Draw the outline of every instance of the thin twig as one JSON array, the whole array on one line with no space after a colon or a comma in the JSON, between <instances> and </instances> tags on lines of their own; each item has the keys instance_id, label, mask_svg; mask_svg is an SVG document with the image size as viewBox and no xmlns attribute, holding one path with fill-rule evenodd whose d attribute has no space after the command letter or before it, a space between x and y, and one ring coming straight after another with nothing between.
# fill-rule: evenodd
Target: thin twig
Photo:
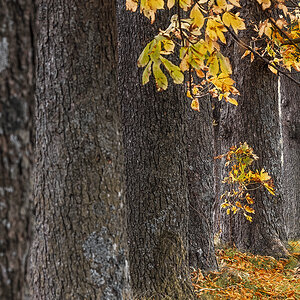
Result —
<instances>
[{"instance_id":1,"label":"thin twig","mask_svg":"<svg viewBox=\"0 0 300 300\"><path fill-rule=\"evenodd\" d=\"M274 64L272 63L267 59L262 56L256 51L252 48L239 39L235 34L228 26L224 25L228 31L237 43L242 47L249 50L251 52L256 56L269 65L288 78L298 85L300 86L300 82L296 80L292 77L281 70Z\"/></svg>"},{"instance_id":2,"label":"thin twig","mask_svg":"<svg viewBox=\"0 0 300 300\"><path fill-rule=\"evenodd\" d=\"M177 11L178 17L179 27L180 33L182 40L182 45L184 48L184 36L183 31L181 25L181 18L180 9L179 0L177 0Z\"/></svg>"},{"instance_id":3,"label":"thin twig","mask_svg":"<svg viewBox=\"0 0 300 300\"><path fill-rule=\"evenodd\" d=\"M273 25L275 28L276 26L276 29L280 31L286 38L287 39L298 49L299 52L300 50L300 49L298 45L291 39L290 38L279 26L275 23L271 17L269 17L269 19Z\"/></svg>"}]
</instances>

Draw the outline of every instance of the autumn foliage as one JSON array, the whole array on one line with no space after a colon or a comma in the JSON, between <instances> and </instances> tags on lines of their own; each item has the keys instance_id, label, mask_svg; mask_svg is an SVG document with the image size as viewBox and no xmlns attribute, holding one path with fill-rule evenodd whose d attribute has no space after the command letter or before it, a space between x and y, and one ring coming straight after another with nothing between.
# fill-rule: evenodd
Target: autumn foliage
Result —
<instances>
[{"instance_id":1,"label":"autumn foliage","mask_svg":"<svg viewBox=\"0 0 300 300\"><path fill-rule=\"evenodd\" d=\"M296 299L300 299L300 277L298 263L299 253L295 252L290 258L286 259L277 260L272 257L255 255L241 252L234 248L232 249L219 249L216 253L221 271L212 272L204 276L200 270L194 271L192 275L193 284L197 297L203 299ZM300 246L300 242L290 242L290 248L291 252L295 251L299 251Z\"/></svg>"},{"instance_id":2,"label":"autumn foliage","mask_svg":"<svg viewBox=\"0 0 300 300\"><path fill-rule=\"evenodd\" d=\"M155 80L157 89L161 91L167 89L168 83L167 72L175 84L187 83L187 95L191 100L191 105L194 110L199 110L199 99L208 94L238 106L238 103L235 96L240 93L234 86L235 81L231 78L232 70L229 59L222 54L222 45L226 44L229 36L242 47L245 51L241 58L245 57L250 54L251 62L256 57L265 61L273 73L284 73L293 69L300 72L299 49L300 26L299 11L299 5L286 5L284 0L255 0L261 10L263 18L258 24L251 20L247 20L250 25L247 29L245 21L240 16L240 0L132 0L126 0L127 9L135 12L139 8L141 13L154 22L157 10L175 8L176 12L171 18L169 26L165 29L161 29L154 39L148 43L139 57L138 66L144 68L142 79L143 84L148 83L152 74ZM248 45L238 37L241 30L252 30L252 42Z\"/></svg>"},{"instance_id":3,"label":"autumn foliage","mask_svg":"<svg viewBox=\"0 0 300 300\"><path fill-rule=\"evenodd\" d=\"M253 170L252 163L260 158L254 153L253 148L249 147L246 142L237 147L238 146L232 146L228 152L219 156L215 157L215 159L220 159L224 157L226 158L225 166L229 169L228 174L223 180L223 183L227 185L228 189L221 195L221 199L224 201L221 205L222 208L225 208L228 215L232 212L234 214L241 211L247 219L251 222L253 218L248 214L254 214L255 212L251 205L254 204L254 200L251 194L254 191L261 188L265 188L270 194L275 195L275 190L272 178L264 169L258 170Z\"/></svg>"}]
</instances>

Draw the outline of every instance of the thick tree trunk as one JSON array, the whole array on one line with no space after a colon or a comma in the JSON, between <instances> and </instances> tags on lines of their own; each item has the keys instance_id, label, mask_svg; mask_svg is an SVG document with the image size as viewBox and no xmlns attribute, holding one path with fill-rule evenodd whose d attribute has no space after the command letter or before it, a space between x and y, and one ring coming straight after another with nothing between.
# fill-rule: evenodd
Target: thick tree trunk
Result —
<instances>
[{"instance_id":1,"label":"thick tree trunk","mask_svg":"<svg viewBox=\"0 0 300 300\"><path fill-rule=\"evenodd\" d=\"M0 221L0 299L6 300L10 299L14 300L23 299L26 268L26 260L30 243L30 206L31 184L30 176L32 167L32 134L33 84L33 38L32 31L34 10L32 1L11 1L0 0L0 7Z\"/></svg>"},{"instance_id":2,"label":"thick tree trunk","mask_svg":"<svg viewBox=\"0 0 300 300\"><path fill-rule=\"evenodd\" d=\"M214 251L213 234L213 216L212 212L214 201L214 163L213 159L214 153L214 148L212 114L212 108L210 98L200 100L200 112L194 111L188 107L185 120L187 129L187 147L188 167L187 172L189 195L189 263L191 267L198 268L206 271L218 269Z\"/></svg>"},{"instance_id":3,"label":"thick tree trunk","mask_svg":"<svg viewBox=\"0 0 300 300\"><path fill-rule=\"evenodd\" d=\"M115 1L108 0L96 1L60 1L40 0L38 8L39 33L38 40L37 58L36 151L35 194L34 202L36 211L35 238L31 255L32 273L33 299L133 299L129 296L128 281L127 244L125 234L123 168L119 115L119 102L117 96L117 75Z\"/></svg>"},{"instance_id":4,"label":"thick tree trunk","mask_svg":"<svg viewBox=\"0 0 300 300\"><path fill-rule=\"evenodd\" d=\"M155 84L151 82L145 86L141 86L141 79L142 71L137 68L137 58L142 50L158 30L158 25L152 26L148 20L138 13L134 14L125 10L125 1L119 0L119 8L118 12L119 22L119 83L120 89L119 96L122 101L122 115L123 119L127 190L126 195L128 210L128 226L130 270L133 290L137 298L170 299L192 299L188 270L188 250L187 246L188 234L188 192L186 176L187 159L184 138L185 133L184 114L186 103L182 97L183 93L181 89L170 83L168 90L160 93L156 91ZM159 15L161 28L168 26L169 15Z\"/></svg>"},{"instance_id":5,"label":"thick tree trunk","mask_svg":"<svg viewBox=\"0 0 300 300\"><path fill-rule=\"evenodd\" d=\"M283 173L282 177L283 185L283 190L285 203L284 207L288 236L291 239L300 239L300 224L299 220L300 216L300 170L299 166L300 156L300 123L299 119L300 103L300 87L298 86L289 79L283 76L280 77L281 107L282 133L283 149ZM294 75L295 79L299 80L300 76L298 75Z\"/></svg>"},{"instance_id":6,"label":"thick tree trunk","mask_svg":"<svg viewBox=\"0 0 300 300\"><path fill-rule=\"evenodd\" d=\"M261 254L277 256L284 256L288 253L280 240L286 240L286 235L282 211L283 205L281 183L281 166L280 129L278 103L278 92L277 77L269 71L267 65L257 59L250 65L249 58L242 60L240 58L244 50L235 44L229 58L233 61L233 66L237 87L241 94L237 99L239 103L237 107L224 103L221 118L220 132L222 153L228 151L229 147L245 141L252 147L259 158L255 168L259 169L264 168L271 174L277 188L275 198L266 191L259 190L255 194L255 213L252 224L241 214L230 218L223 213L221 225L223 239L234 242L240 248ZM258 22L260 15L260 8L256 3L249 1L243 1L242 17L248 21L254 18ZM241 37L244 41L250 41L250 37L243 33Z\"/></svg>"}]
</instances>

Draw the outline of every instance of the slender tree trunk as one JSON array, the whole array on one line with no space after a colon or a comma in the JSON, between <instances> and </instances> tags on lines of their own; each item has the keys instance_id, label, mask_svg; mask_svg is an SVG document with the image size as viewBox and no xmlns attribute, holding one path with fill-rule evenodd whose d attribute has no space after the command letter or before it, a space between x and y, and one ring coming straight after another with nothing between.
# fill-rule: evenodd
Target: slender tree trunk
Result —
<instances>
[{"instance_id":1,"label":"slender tree trunk","mask_svg":"<svg viewBox=\"0 0 300 300\"><path fill-rule=\"evenodd\" d=\"M14 300L23 299L26 269L26 260L30 243L30 206L31 184L30 176L32 167L32 120L33 98L33 36L32 31L34 10L32 1L11 1L0 0L0 7L0 221L0 299L6 300L10 299Z\"/></svg>"},{"instance_id":2,"label":"slender tree trunk","mask_svg":"<svg viewBox=\"0 0 300 300\"><path fill-rule=\"evenodd\" d=\"M128 210L128 223L130 271L132 280L132 287L137 298L156 299L192 299L188 270L188 250L187 246L188 234L188 190L186 176L187 159L184 138L185 133L184 118L185 104L182 89L176 87L170 83L168 90L160 93L156 91L155 84L151 82L145 86L141 86L142 71L137 68L137 58L142 50L158 30L158 25L162 28L168 26L169 17L167 13L157 16L161 23L153 26L147 19L138 13L134 14L125 10L125 1L119 0L119 8L118 12L119 22L119 83L120 89L119 96L122 101L122 115L123 119L127 190L126 195Z\"/></svg>"},{"instance_id":3,"label":"slender tree trunk","mask_svg":"<svg viewBox=\"0 0 300 300\"><path fill-rule=\"evenodd\" d=\"M248 222L242 214L234 216L231 223L228 216L224 216L221 225L223 239L230 240L230 234L234 243L240 248L261 254L277 256L285 256L287 252L281 241L287 239L286 235L282 212L283 204L281 178L280 125L279 121L277 77L269 71L267 65L257 59L250 65L249 58L242 60L240 58L244 50L235 44L230 56L233 66L237 87L241 94L238 98L239 105L237 107L224 103L221 118L220 132L222 153L228 151L230 146L246 141L260 158L255 167L259 169L264 168L271 174L277 188L275 197L271 196L268 192L260 190L255 193L255 213L252 223ZM255 2L243 0L242 17L248 21L254 19L258 22L261 10ZM240 37L245 41L250 41L250 36L243 33Z\"/></svg>"},{"instance_id":4,"label":"slender tree trunk","mask_svg":"<svg viewBox=\"0 0 300 300\"><path fill-rule=\"evenodd\" d=\"M218 269L214 251L213 234L213 216L212 212L214 203L214 163L213 159L214 153L214 149L212 111L211 101L208 97L200 102L200 112L194 111L188 107L185 120L187 129L187 147L188 167L187 172L189 195L189 263L191 267L198 268L206 271Z\"/></svg>"},{"instance_id":5,"label":"slender tree trunk","mask_svg":"<svg viewBox=\"0 0 300 300\"><path fill-rule=\"evenodd\" d=\"M283 150L283 173L282 177L284 197L285 203L284 207L288 236L291 239L300 239L300 224L299 220L300 212L300 170L299 166L300 156L300 124L299 117L300 105L299 101L300 97L300 87L288 79L283 76L280 77L281 107L282 132ZM299 80L300 76L298 75L294 75L295 79Z\"/></svg>"},{"instance_id":6,"label":"slender tree trunk","mask_svg":"<svg viewBox=\"0 0 300 300\"><path fill-rule=\"evenodd\" d=\"M37 55L36 151L35 196L34 200L36 213L35 238L31 256L32 272L33 299L133 299L129 296L128 279L127 244L125 234L123 168L122 150L119 116L119 102L116 94L117 84L117 70L115 0L61 1L40 0L38 8L39 33Z\"/></svg>"}]
</instances>

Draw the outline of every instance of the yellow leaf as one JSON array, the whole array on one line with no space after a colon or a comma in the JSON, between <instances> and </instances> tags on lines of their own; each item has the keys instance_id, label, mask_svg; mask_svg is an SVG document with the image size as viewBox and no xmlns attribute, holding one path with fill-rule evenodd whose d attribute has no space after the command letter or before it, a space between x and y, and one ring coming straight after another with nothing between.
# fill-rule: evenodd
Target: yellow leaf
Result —
<instances>
[{"instance_id":1,"label":"yellow leaf","mask_svg":"<svg viewBox=\"0 0 300 300\"><path fill-rule=\"evenodd\" d=\"M249 204L253 204L254 202L252 198L250 196L248 192L246 195L246 199Z\"/></svg>"},{"instance_id":2,"label":"yellow leaf","mask_svg":"<svg viewBox=\"0 0 300 300\"><path fill-rule=\"evenodd\" d=\"M233 98L228 98L230 97L226 98L225 97L225 101L229 102L237 106L238 104L238 102Z\"/></svg>"},{"instance_id":3,"label":"yellow leaf","mask_svg":"<svg viewBox=\"0 0 300 300\"><path fill-rule=\"evenodd\" d=\"M275 74L279 73L278 72L273 66L269 65L268 66L269 70Z\"/></svg>"},{"instance_id":4,"label":"yellow leaf","mask_svg":"<svg viewBox=\"0 0 300 300\"><path fill-rule=\"evenodd\" d=\"M229 2L231 2L234 6L241 7L239 3L239 0L229 0Z\"/></svg>"},{"instance_id":5,"label":"yellow leaf","mask_svg":"<svg viewBox=\"0 0 300 300\"><path fill-rule=\"evenodd\" d=\"M246 50L242 56L241 59L242 59L251 53L251 51L250 50Z\"/></svg>"},{"instance_id":6,"label":"yellow leaf","mask_svg":"<svg viewBox=\"0 0 300 300\"><path fill-rule=\"evenodd\" d=\"M134 12L137 10L138 4L138 0L126 0L126 9Z\"/></svg>"},{"instance_id":7,"label":"yellow leaf","mask_svg":"<svg viewBox=\"0 0 300 300\"><path fill-rule=\"evenodd\" d=\"M227 4L226 0L217 0L216 3L217 1L217 5L221 10L225 10L227 8Z\"/></svg>"},{"instance_id":8,"label":"yellow leaf","mask_svg":"<svg viewBox=\"0 0 300 300\"><path fill-rule=\"evenodd\" d=\"M198 5L195 5L191 11L190 16L191 19L193 19L193 23L192 24L200 28L202 28L204 24L204 19L203 15L200 10Z\"/></svg>"},{"instance_id":9,"label":"yellow leaf","mask_svg":"<svg viewBox=\"0 0 300 300\"><path fill-rule=\"evenodd\" d=\"M192 4L192 0L179 0L179 4L181 8L185 11L186 11L190 8Z\"/></svg>"},{"instance_id":10,"label":"yellow leaf","mask_svg":"<svg viewBox=\"0 0 300 300\"><path fill-rule=\"evenodd\" d=\"M224 26L223 24L222 24L217 20L213 18L209 18L211 19L208 19L206 27L206 33L210 38L213 41L215 41L219 38L223 43L227 43L226 42L223 32L226 32L227 30Z\"/></svg>"},{"instance_id":11,"label":"yellow leaf","mask_svg":"<svg viewBox=\"0 0 300 300\"><path fill-rule=\"evenodd\" d=\"M163 9L164 7L164 0L148 0L148 4L149 6L152 10Z\"/></svg>"},{"instance_id":12,"label":"yellow leaf","mask_svg":"<svg viewBox=\"0 0 300 300\"><path fill-rule=\"evenodd\" d=\"M179 66L182 71L184 72L188 70L189 70L189 66L190 66L188 62L188 56L189 58L188 54L186 55L185 55L181 62Z\"/></svg>"},{"instance_id":13,"label":"yellow leaf","mask_svg":"<svg viewBox=\"0 0 300 300\"><path fill-rule=\"evenodd\" d=\"M193 110L200 111L199 108L199 104L198 99L193 99L192 104L191 102L191 107Z\"/></svg>"},{"instance_id":14,"label":"yellow leaf","mask_svg":"<svg viewBox=\"0 0 300 300\"><path fill-rule=\"evenodd\" d=\"M234 206L232 206L231 209L235 215L237 212L237 208Z\"/></svg>"},{"instance_id":15,"label":"yellow leaf","mask_svg":"<svg viewBox=\"0 0 300 300\"><path fill-rule=\"evenodd\" d=\"M242 30L246 29L245 24L242 18L241 18L235 14L234 14L230 12L225 12L222 17L223 22L227 27L231 26L236 34L238 34L238 30Z\"/></svg>"},{"instance_id":16,"label":"yellow leaf","mask_svg":"<svg viewBox=\"0 0 300 300\"><path fill-rule=\"evenodd\" d=\"M270 194L275 195L274 188L269 185L266 183L264 183L265 188L266 187Z\"/></svg>"},{"instance_id":17,"label":"yellow leaf","mask_svg":"<svg viewBox=\"0 0 300 300\"><path fill-rule=\"evenodd\" d=\"M172 40L166 39L164 40L163 41L164 48L166 52L171 52L169 53L173 52L174 48L175 48L175 44Z\"/></svg>"},{"instance_id":18,"label":"yellow leaf","mask_svg":"<svg viewBox=\"0 0 300 300\"><path fill-rule=\"evenodd\" d=\"M258 3L262 5L263 10L264 10L270 7L271 5L271 0L257 0Z\"/></svg>"},{"instance_id":19,"label":"yellow leaf","mask_svg":"<svg viewBox=\"0 0 300 300\"><path fill-rule=\"evenodd\" d=\"M205 75L201 69L197 70L196 68L196 73L198 77L202 78L206 76Z\"/></svg>"},{"instance_id":20,"label":"yellow leaf","mask_svg":"<svg viewBox=\"0 0 300 300\"><path fill-rule=\"evenodd\" d=\"M219 65L218 60L216 55L213 55L208 59L207 64L209 68L209 72L211 75L216 76L218 74L219 70Z\"/></svg>"},{"instance_id":21,"label":"yellow leaf","mask_svg":"<svg viewBox=\"0 0 300 300\"><path fill-rule=\"evenodd\" d=\"M228 58L223 56L221 53L218 53L217 56L219 60L221 72L225 75L227 75L232 74L232 70L230 62Z\"/></svg>"},{"instance_id":22,"label":"yellow leaf","mask_svg":"<svg viewBox=\"0 0 300 300\"><path fill-rule=\"evenodd\" d=\"M242 208L242 206L240 202L239 201L235 201L237 202L235 203L237 207Z\"/></svg>"},{"instance_id":23,"label":"yellow leaf","mask_svg":"<svg viewBox=\"0 0 300 300\"><path fill-rule=\"evenodd\" d=\"M167 5L167 6L170 10L175 4L175 0L168 0Z\"/></svg>"},{"instance_id":24,"label":"yellow leaf","mask_svg":"<svg viewBox=\"0 0 300 300\"><path fill-rule=\"evenodd\" d=\"M264 168L263 168L260 173L260 180L263 181L267 181L271 179L271 175L270 177L269 174L266 172L265 172Z\"/></svg>"},{"instance_id":25,"label":"yellow leaf","mask_svg":"<svg viewBox=\"0 0 300 300\"><path fill-rule=\"evenodd\" d=\"M230 211L229 207L226 211L227 215L231 214L230 213Z\"/></svg>"},{"instance_id":26,"label":"yellow leaf","mask_svg":"<svg viewBox=\"0 0 300 300\"><path fill-rule=\"evenodd\" d=\"M244 215L249 222L252 222L252 217L244 213Z\"/></svg>"},{"instance_id":27,"label":"yellow leaf","mask_svg":"<svg viewBox=\"0 0 300 300\"><path fill-rule=\"evenodd\" d=\"M247 205L244 205L244 208L246 212L254 214L255 212L255 210Z\"/></svg>"}]
</instances>

